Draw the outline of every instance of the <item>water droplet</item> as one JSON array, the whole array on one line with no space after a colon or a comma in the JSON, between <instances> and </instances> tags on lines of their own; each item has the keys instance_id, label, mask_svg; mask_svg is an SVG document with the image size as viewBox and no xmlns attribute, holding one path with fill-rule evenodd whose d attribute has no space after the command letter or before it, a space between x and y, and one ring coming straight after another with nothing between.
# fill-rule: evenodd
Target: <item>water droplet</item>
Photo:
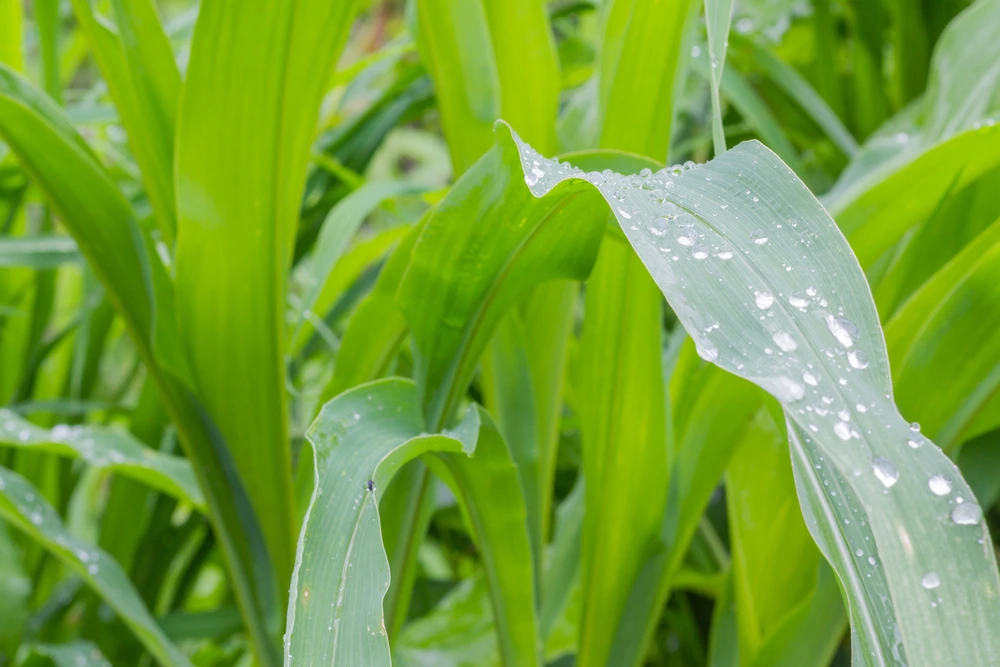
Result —
<instances>
[{"instance_id":1,"label":"water droplet","mask_svg":"<svg viewBox=\"0 0 1000 667\"><path fill-rule=\"evenodd\" d=\"M768 242L768 237L764 231L758 229L751 233L751 241L757 245L762 245Z\"/></svg>"},{"instance_id":2,"label":"water droplet","mask_svg":"<svg viewBox=\"0 0 1000 667\"><path fill-rule=\"evenodd\" d=\"M780 401L793 402L802 399L805 393L804 387L787 376L780 376L773 378L761 378L758 382L764 389L770 392L777 397Z\"/></svg>"},{"instance_id":3,"label":"water droplet","mask_svg":"<svg viewBox=\"0 0 1000 667\"><path fill-rule=\"evenodd\" d=\"M862 413L866 413L867 412L867 408L864 404L860 402L856 404L855 408L858 412Z\"/></svg>"},{"instance_id":4,"label":"water droplet","mask_svg":"<svg viewBox=\"0 0 1000 667\"><path fill-rule=\"evenodd\" d=\"M804 308L809 305L809 300L807 296L800 292L794 292L789 296L788 300L790 304L794 307L800 308Z\"/></svg>"},{"instance_id":5,"label":"water droplet","mask_svg":"<svg viewBox=\"0 0 1000 667\"><path fill-rule=\"evenodd\" d=\"M923 576L921 583L924 588L930 590L934 589L940 586L941 582L939 576L934 572L929 572Z\"/></svg>"},{"instance_id":6,"label":"water droplet","mask_svg":"<svg viewBox=\"0 0 1000 667\"><path fill-rule=\"evenodd\" d=\"M848 352L848 359L851 366L856 369L865 369L869 364L869 360L866 353L859 349L855 349Z\"/></svg>"},{"instance_id":7,"label":"water droplet","mask_svg":"<svg viewBox=\"0 0 1000 667\"><path fill-rule=\"evenodd\" d=\"M898 481L899 473L893 463L886 459L881 457L874 457L872 464L872 469L875 475L886 488L890 488Z\"/></svg>"},{"instance_id":8,"label":"water droplet","mask_svg":"<svg viewBox=\"0 0 1000 667\"><path fill-rule=\"evenodd\" d=\"M831 333L844 347L852 347L859 334L857 327L849 320L845 318L832 316L828 314L825 319L828 328Z\"/></svg>"},{"instance_id":9,"label":"water droplet","mask_svg":"<svg viewBox=\"0 0 1000 667\"><path fill-rule=\"evenodd\" d=\"M774 297L771 293L764 291L755 293L755 302L758 308L766 310L772 306L774 301Z\"/></svg>"},{"instance_id":10,"label":"water droplet","mask_svg":"<svg viewBox=\"0 0 1000 667\"><path fill-rule=\"evenodd\" d=\"M622 208L618 208L617 210L620 215L624 218L627 219L631 219L632 215L624 209Z\"/></svg>"},{"instance_id":11,"label":"water droplet","mask_svg":"<svg viewBox=\"0 0 1000 667\"><path fill-rule=\"evenodd\" d=\"M702 260L707 258L709 253L707 247L703 245L698 245L700 246L695 246L692 250L692 257L698 260Z\"/></svg>"},{"instance_id":12,"label":"water droplet","mask_svg":"<svg viewBox=\"0 0 1000 667\"><path fill-rule=\"evenodd\" d=\"M839 421L834 425L833 430L834 432L840 439L845 441L850 439L851 437L850 427L847 423L842 421Z\"/></svg>"},{"instance_id":13,"label":"water droplet","mask_svg":"<svg viewBox=\"0 0 1000 667\"><path fill-rule=\"evenodd\" d=\"M837 415L839 419L846 422L850 420L850 414L848 410L844 409L838 411Z\"/></svg>"},{"instance_id":14,"label":"water droplet","mask_svg":"<svg viewBox=\"0 0 1000 667\"><path fill-rule=\"evenodd\" d=\"M867 560L868 560L869 564L873 566L877 564L877 560L872 556L869 556Z\"/></svg>"},{"instance_id":15,"label":"water droplet","mask_svg":"<svg viewBox=\"0 0 1000 667\"><path fill-rule=\"evenodd\" d=\"M696 341L695 345L697 354L706 361L713 362L718 358L718 349L710 341Z\"/></svg>"},{"instance_id":16,"label":"water droplet","mask_svg":"<svg viewBox=\"0 0 1000 667\"><path fill-rule=\"evenodd\" d=\"M734 254L731 249L725 248L727 249L720 250L717 255L718 258L724 260L728 260L732 258Z\"/></svg>"},{"instance_id":17,"label":"water droplet","mask_svg":"<svg viewBox=\"0 0 1000 667\"><path fill-rule=\"evenodd\" d=\"M660 217L652 220L649 224L648 229L654 236L661 237L667 233L668 229L668 221L664 218Z\"/></svg>"},{"instance_id":18,"label":"water droplet","mask_svg":"<svg viewBox=\"0 0 1000 667\"><path fill-rule=\"evenodd\" d=\"M910 431L911 431L915 433L919 433L921 429L920 423L916 422L912 422L909 426Z\"/></svg>"},{"instance_id":19,"label":"water droplet","mask_svg":"<svg viewBox=\"0 0 1000 667\"><path fill-rule=\"evenodd\" d=\"M861 557L864 555L864 551L861 549L857 549L856 552L855 551L857 557Z\"/></svg>"},{"instance_id":20,"label":"water droplet","mask_svg":"<svg viewBox=\"0 0 1000 667\"><path fill-rule=\"evenodd\" d=\"M529 187L535 186L540 178L544 176L544 171L537 166L533 166L529 174L525 174L524 180Z\"/></svg>"},{"instance_id":21,"label":"water droplet","mask_svg":"<svg viewBox=\"0 0 1000 667\"><path fill-rule=\"evenodd\" d=\"M952 486L950 481L942 475L935 475L929 479L928 484L931 491L938 496L943 496L948 494L952 491Z\"/></svg>"},{"instance_id":22,"label":"water droplet","mask_svg":"<svg viewBox=\"0 0 1000 667\"><path fill-rule=\"evenodd\" d=\"M980 507L973 503L957 505L951 513L951 518L954 523L960 525L976 525L982 520L982 511Z\"/></svg>"},{"instance_id":23,"label":"water droplet","mask_svg":"<svg viewBox=\"0 0 1000 667\"><path fill-rule=\"evenodd\" d=\"M918 449L923 443L924 438L921 436L917 436L907 439L907 445L913 449Z\"/></svg>"},{"instance_id":24,"label":"water droplet","mask_svg":"<svg viewBox=\"0 0 1000 667\"><path fill-rule=\"evenodd\" d=\"M813 386L817 386L819 382L819 378L815 375L807 371L803 373L803 379L808 385Z\"/></svg>"},{"instance_id":25,"label":"water droplet","mask_svg":"<svg viewBox=\"0 0 1000 667\"><path fill-rule=\"evenodd\" d=\"M772 336L772 340L777 344L780 349L786 352L791 352L797 349L797 343L791 335L785 332L778 332Z\"/></svg>"}]
</instances>

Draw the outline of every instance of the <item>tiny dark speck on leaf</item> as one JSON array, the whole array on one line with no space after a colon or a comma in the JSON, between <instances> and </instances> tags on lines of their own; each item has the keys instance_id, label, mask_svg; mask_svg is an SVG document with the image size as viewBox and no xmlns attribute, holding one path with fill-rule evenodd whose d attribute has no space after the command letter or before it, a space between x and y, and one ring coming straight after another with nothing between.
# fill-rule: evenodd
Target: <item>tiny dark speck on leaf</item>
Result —
<instances>
[{"instance_id":1,"label":"tiny dark speck on leaf","mask_svg":"<svg viewBox=\"0 0 1000 667\"><path fill-rule=\"evenodd\" d=\"M374 485L373 480L369 479L366 484L367 488L370 492L374 490Z\"/></svg>"}]
</instances>

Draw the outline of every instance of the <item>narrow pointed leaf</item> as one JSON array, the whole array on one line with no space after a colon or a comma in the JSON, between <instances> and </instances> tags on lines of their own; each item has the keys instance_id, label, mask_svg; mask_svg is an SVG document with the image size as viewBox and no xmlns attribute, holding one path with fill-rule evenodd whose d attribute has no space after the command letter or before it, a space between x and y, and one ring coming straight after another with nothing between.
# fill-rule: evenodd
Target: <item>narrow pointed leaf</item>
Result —
<instances>
[{"instance_id":1,"label":"narrow pointed leaf","mask_svg":"<svg viewBox=\"0 0 1000 667\"><path fill-rule=\"evenodd\" d=\"M0 467L0 516L25 533L60 560L98 594L119 616L149 652L163 665L169 667L190 667L190 662L165 636L145 606L126 574L108 554L74 536L67 530L58 514L24 478L10 470Z\"/></svg>"},{"instance_id":2,"label":"narrow pointed leaf","mask_svg":"<svg viewBox=\"0 0 1000 667\"><path fill-rule=\"evenodd\" d=\"M147 448L124 430L105 427L72 426L57 426L51 430L40 428L8 410L0 409L0 444L26 449L33 449L81 459L95 467L107 469L142 482L182 501L189 502L202 512L206 512L205 502L190 465L186 460Z\"/></svg>"},{"instance_id":3,"label":"narrow pointed leaf","mask_svg":"<svg viewBox=\"0 0 1000 667\"><path fill-rule=\"evenodd\" d=\"M0 239L0 267L8 267L15 266L39 269L52 268L65 264L79 261L80 256L75 243L71 237L61 236L33 236L29 237L13 237Z\"/></svg>"}]
</instances>

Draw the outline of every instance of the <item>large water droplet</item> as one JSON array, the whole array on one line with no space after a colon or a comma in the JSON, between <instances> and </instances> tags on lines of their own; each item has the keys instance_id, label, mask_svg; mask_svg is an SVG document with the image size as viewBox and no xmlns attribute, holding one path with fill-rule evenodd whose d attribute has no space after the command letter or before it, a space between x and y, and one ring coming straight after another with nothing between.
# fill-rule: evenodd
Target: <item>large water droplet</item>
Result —
<instances>
[{"instance_id":1,"label":"large water droplet","mask_svg":"<svg viewBox=\"0 0 1000 667\"><path fill-rule=\"evenodd\" d=\"M533 166L529 173L525 175L524 179L526 184L530 187L536 185L539 179L544 176L544 171L537 166Z\"/></svg>"},{"instance_id":2,"label":"large water droplet","mask_svg":"<svg viewBox=\"0 0 1000 667\"><path fill-rule=\"evenodd\" d=\"M849 320L845 318L832 316L828 314L825 318L826 323L829 330L843 347L852 347L857 339L859 334L857 327Z\"/></svg>"},{"instance_id":3,"label":"large water droplet","mask_svg":"<svg viewBox=\"0 0 1000 667\"><path fill-rule=\"evenodd\" d=\"M755 302L758 308L763 309L768 309L773 305L774 297L771 293L765 291L755 292Z\"/></svg>"},{"instance_id":4,"label":"large water droplet","mask_svg":"<svg viewBox=\"0 0 1000 667\"><path fill-rule=\"evenodd\" d=\"M930 590L939 587L941 583L939 576L934 572L929 572L923 576L921 583L924 588Z\"/></svg>"},{"instance_id":5,"label":"large water droplet","mask_svg":"<svg viewBox=\"0 0 1000 667\"><path fill-rule=\"evenodd\" d=\"M788 300L790 304L794 307L801 308L805 308L809 303L809 298L804 294L800 292L795 292L790 295Z\"/></svg>"},{"instance_id":6,"label":"large water droplet","mask_svg":"<svg viewBox=\"0 0 1000 667\"><path fill-rule=\"evenodd\" d=\"M943 496L951 492L952 488L951 482L942 475L935 475L929 479L928 484L931 491L936 495Z\"/></svg>"},{"instance_id":7,"label":"large water droplet","mask_svg":"<svg viewBox=\"0 0 1000 667\"><path fill-rule=\"evenodd\" d=\"M718 252L716 256L720 259L724 260L728 260L732 258L734 254L733 250L728 248L724 248Z\"/></svg>"},{"instance_id":8,"label":"large water droplet","mask_svg":"<svg viewBox=\"0 0 1000 667\"><path fill-rule=\"evenodd\" d=\"M978 525L982 518L982 511L980 507L973 503L964 503L955 507L951 514L951 518L954 523L960 525Z\"/></svg>"},{"instance_id":9,"label":"large water droplet","mask_svg":"<svg viewBox=\"0 0 1000 667\"><path fill-rule=\"evenodd\" d=\"M777 397L780 401L793 402L802 399L805 393L804 387L787 376L779 376L774 378L762 378L758 380L758 384Z\"/></svg>"},{"instance_id":10,"label":"large water droplet","mask_svg":"<svg viewBox=\"0 0 1000 667\"><path fill-rule=\"evenodd\" d=\"M851 439L851 433L849 425L845 422L839 421L834 425L833 430L834 432L840 439L845 441Z\"/></svg>"},{"instance_id":11,"label":"large water droplet","mask_svg":"<svg viewBox=\"0 0 1000 667\"><path fill-rule=\"evenodd\" d=\"M666 218L661 217L655 218L649 223L648 228L653 235L659 237L666 235L668 228L668 223Z\"/></svg>"},{"instance_id":12,"label":"large water droplet","mask_svg":"<svg viewBox=\"0 0 1000 667\"><path fill-rule=\"evenodd\" d=\"M688 247L692 246L695 242L695 238L693 234L689 231L680 234L677 238L678 243L683 246Z\"/></svg>"},{"instance_id":13,"label":"large water droplet","mask_svg":"<svg viewBox=\"0 0 1000 667\"><path fill-rule=\"evenodd\" d=\"M768 239L766 233L762 230L759 229L752 232L750 237L753 243L760 245L767 243Z\"/></svg>"},{"instance_id":14,"label":"large water droplet","mask_svg":"<svg viewBox=\"0 0 1000 667\"><path fill-rule=\"evenodd\" d=\"M694 259L701 260L708 258L708 248L703 245L699 245L692 248L692 256Z\"/></svg>"},{"instance_id":15,"label":"large water droplet","mask_svg":"<svg viewBox=\"0 0 1000 667\"><path fill-rule=\"evenodd\" d=\"M717 347L707 340L705 341L696 341L695 345L697 354L706 361L713 362L718 358L719 353Z\"/></svg>"},{"instance_id":16,"label":"large water droplet","mask_svg":"<svg viewBox=\"0 0 1000 667\"><path fill-rule=\"evenodd\" d=\"M891 461L881 457L874 457L872 464L872 469L875 475L886 488L890 488L899 480L899 472Z\"/></svg>"},{"instance_id":17,"label":"large water droplet","mask_svg":"<svg viewBox=\"0 0 1000 667\"><path fill-rule=\"evenodd\" d=\"M786 352L791 352L797 349L797 344L794 338L789 334L785 332L778 332L773 335L772 339L778 346L782 350Z\"/></svg>"},{"instance_id":18,"label":"large water droplet","mask_svg":"<svg viewBox=\"0 0 1000 667\"><path fill-rule=\"evenodd\" d=\"M869 359L866 353L859 349L855 349L848 352L848 359L851 366L856 369L865 369L869 364Z\"/></svg>"}]
</instances>

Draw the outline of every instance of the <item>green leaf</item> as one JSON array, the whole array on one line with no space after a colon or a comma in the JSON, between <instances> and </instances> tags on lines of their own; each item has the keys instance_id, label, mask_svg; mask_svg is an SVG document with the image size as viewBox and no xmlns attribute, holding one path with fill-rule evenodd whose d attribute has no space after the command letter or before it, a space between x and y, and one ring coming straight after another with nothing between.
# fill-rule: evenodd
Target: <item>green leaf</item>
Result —
<instances>
[{"instance_id":1,"label":"green leaf","mask_svg":"<svg viewBox=\"0 0 1000 667\"><path fill-rule=\"evenodd\" d=\"M724 71L733 7L733 0L705 0L704 6L710 65L709 73L712 104L712 131L715 157L726 152L726 145L719 94L719 88Z\"/></svg>"},{"instance_id":2,"label":"green leaf","mask_svg":"<svg viewBox=\"0 0 1000 667\"><path fill-rule=\"evenodd\" d=\"M10 534L6 524L0 523L0 615L4 620L4 624L0 630L0 650L10 655L19 642L23 627L29 616L29 597L32 591L33 584L32 580L25 571L20 550Z\"/></svg>"},{"instance_id":3,"label":"green leaf","mask_svg":"<svg viewBox=\"0 0 1000 667\"><path fill-rule=\"evenodd\" d=\"M27 644L19 651L16 662L17 667L111 667L111 663L106 659L98 648L90 641L81 640L69 642L62 644Z\"/></svg>"},{"instance_id":4,"label":"green leaf","mask_svg":"<svg viewBox=\"0 0 1000 667\"><path fill-rule=\"evenodd\" d=\"M398 469L414 457L432 452L454 452L455 456L425 457L454 488L484 559L495 615L502 620L498 627L501 650L508 664L535 664L534 597L530 553L523 502L510 455L498 432L484 413L470 408L455 430L436 435L426 435L415 385L407 380L391 379L362 386L342 394L326 405L307 435L315 452L316 486L301 534L288 615L285 656L286 664L327 662L374 665L389 665L389 648L381 600L389 587L389 573L379 525L379 500Z\"/></svg>"},{"instance_id":5,"label":"green leaf","mask_svg":"<svg viewBox=\"0 0 1000 667\"><path fill-rule=\"evenodd\" d=\"M491 129L495 120L500 117L500 82L483 0L419 0L414 3L417 23L416 38L421 58L434 81L443 132L448 139L454 174L462 174L484 153L490 148L492 139Z\"/></svg>"},{"instance_id":6,"label":"green leaf","mask_svg":"<svg viewBox=\"0 0 1000 667\"><path fill-rule=\"evenodd\" d=\"M447 423L464 393L480 356L503 312L539 283L555 279L582 279L589 273L605 227L605 214L594 215L595 199L585 186L571 184L556 197L539 205L523 187L524 177L510 170L518 158L513 144L498 144L459 179L424 224L399 287L398 302L409 323L418 353L414 365L428 426L438 428ZM478 220L474 226L467 223L472 215Z\"/></svg>"},{"instance_id":7,"label":"green leaf","mask_svg":"<svg viewBox=\"0 0 1000 667\"><path fill-rule=\"evenodd\" d=\"M143 645L162 665L188 667L192 664L165 636L147 609L125 573L109 555L76 537L67 530L56 512L24 478L10 470L0 467L0 516L32 538L77 575L109 605Z\"/></svg>"},{"instance_id":8,"label":"green leaf","mask_svg":"<svg viewBox=\"0 0 1000 667\"><path fill-rule=\"evenodd\" d=\"M601 54L598 73L599 89L598 96L601 121L600 146L637 153L652 158L661 163L666 160L672 127L675 93L683 82L683 60L690 30L698 5L694 0L667 2L655 0L615 0L603 4L604 25L600 45Z\"/></svg>"},{"instance_id":9,"label":"green leaf","mask_svg":"<svg viewBox=\"0 0 1000 667\"><path fill-rule=\"evenodd\" d=\"M23 66L23 33L24 29L23 16L23 8L20 0L0 0L0 63L5 65L15 70L20 70Z\"/></svg>"},{"instance_id":10,"label":"green leaf","mask_svg":"<svg viewBox=\"0 0 1000 667\"><path fill-rule=\"evenodd\" d=\"M175 126L181 83L181 78L155 6L151 0L116 0L112 2L116 23L113 27L96 13L91 0L72 0L75 13L104 76L119 116L127 132L129 143L139 165L156 221L165 241L171 246L176 234L176 210L173 175L173 155Z\"/></svg>"},{"instance_id":11,"label":"green leaf","mask_svg":"<svg viewBox=\"0 0 1000 667\"><path fill-rule=\"evenodd\" d=\"M0 408L0 444L26 449L33 449L82 459L92 466L107 469L142 482L179 500L188 502L203 513L208 511L190 465L186 460L147 448L123 430L111 428L60 425L51 429L40 428L8 410Z\"/></svg>"},{"instance_id":12,"label":"green leaf","mask_svg":"<svg viewBox=\"0 0 1000 667\"><path fill-rule=\"evenodd\" d=\"M1000 266L1000 221L996 221L972 241L907 300L886 325L886 343L895 363L894 380L898 402L907 414L919 415L925 431L947 449L996 427L1000 418L988 407L1000 390L1000 290L996 280ZM956 353L961 350L962 362L956 363Z\"/></svg>"},{"instance_id":13,"label":"green leaf","mask_svg":"<svg viewBox=\"0 0 1000 667\"><path fill-rule=\"evenodd\" d=\"M257 2L254 6L214 0L202 4L196 25L178 119L175 162L179 230L176 254L176 297L178 329L189 356L198 394L228 450L260 523L274 572L276 595L281 606L294 555L294 516L285 378L285 311L287 280L298 214L325 78L315 74L330 69L345 43L357 3L308 0L292 3Z\"/></svg>"},{"instance_id":14,"label":"green leaf","mask_svg":"<svg viewBox=\"0 0 1000 667\"><path fill-rule=\"evenodd\" d=\"M79 262L80 256L75 243L71 237L61 236L27 236L24 237L0 238L0 267L9 267L14 266L38 269L54 268L66 263Z\"/></svg>"},{"instance_id":15,"label":"green leaf","mask_svg":"<svg viewBox=\"0 0 1000 667\"><path fill-rule=\"evenodd\" d=\"M1000 619L1000 597L987 593L1000 589L993 552L979 543L989 537L979 508L957 469L932 442L912 431L893 405L887 353L870 291L847 243L814 197L779 159L756 142L748 142L701 168L665 170L645 178L582 173L561 162L543 162L532 190L539 198L582 178L593 183L611 205L624 231L703 355L722 368L756 383L780 400L787 415L799 496L811 531L843 581L851 608L857 661L877 665L903 653L913 665L977 664L1000 649L988 628ZM519 141L523 171L529 174L541 156ZM876 559L877 568L852 555L856 549ZM939 613L939 608L961 609L961 613ZM941 587L919 584L937 578Z\"/></svg>"}]
</instances>

